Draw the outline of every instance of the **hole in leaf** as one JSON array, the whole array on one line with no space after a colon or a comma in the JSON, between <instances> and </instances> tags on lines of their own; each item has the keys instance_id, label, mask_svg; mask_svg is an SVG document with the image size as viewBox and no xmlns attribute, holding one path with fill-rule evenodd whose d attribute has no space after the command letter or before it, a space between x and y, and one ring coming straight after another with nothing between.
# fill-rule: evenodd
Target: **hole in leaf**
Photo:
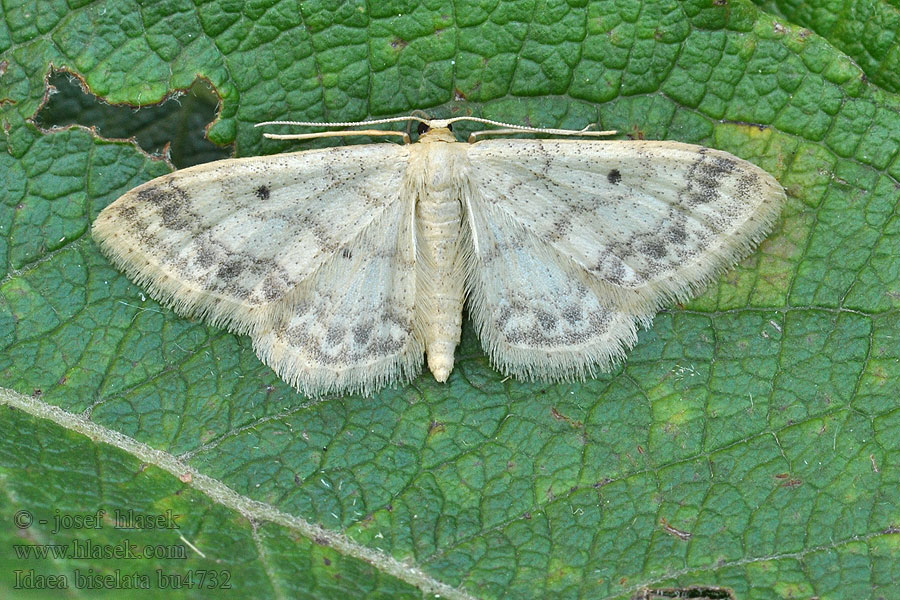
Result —
<instances>
[{"instance_id":1,"label":"hole in leaf","mask_svg":"<svg viewBox=\"0 0 900 600\"><path fill-rule=\"evenodd\" d=\"M126 139L134 137L141 148L152 154L160 154L169 143L171 162L179 168L230 157L230 148L220 148L205 138L205 127L215 119L219 99L213 88L204 80L197 79L186 92L170 97L161 104L137 109L127 106L107 104L91 94L85 93L77 79L69 73L57 71L50 74L49 83L55 90L33 120L37 125L45 129L76 124L88 127L94 126L103 137Z\"/></svg>"},{"instance_id":2,"label":"hole in leaf","mask_svg":"<svg viewBox=\"0 0 900 600\"><path fill-rule=\"evenodd\" d=\"M631 600L736 600L732 590L727 588L715 587L692 586L683 588L672 588L646 589L642 590L633 596Z\"/></svg>"}]
</instances>

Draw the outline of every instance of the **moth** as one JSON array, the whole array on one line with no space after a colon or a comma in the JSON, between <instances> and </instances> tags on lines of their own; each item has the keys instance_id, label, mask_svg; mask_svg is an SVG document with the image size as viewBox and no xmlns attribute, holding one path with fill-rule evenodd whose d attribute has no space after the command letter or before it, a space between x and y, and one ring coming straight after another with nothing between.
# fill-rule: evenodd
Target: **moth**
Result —
<instances>
[{"instance_id":1,"label":"moth","mask_svg":"<svg viewBox=\"0 0 900 600\"><path fill-rule=\"evenodd\" d=\"M332 147L285 154L223 160L176 171L131 190L102 211L93 224L92 235L109 259L157 300L181 313L251 337L258 357L297 390L312 397L332 393L368 393L418 376L424 359L437 381L446 382L453 368L465 303L490 360L501 372L525 379L569 380L612 369L636 342L638 325L648 326L661 306L688 299L752 251L773 226L786 197L774 177L753 164L722 151L678 142L580 139L486 139L470 143L458 142L451 125L464 119L505 127L501 132L600 135L611 133L528 128L475 118L427 119L403 117L327 126L367 126L405 119L418 121L421 134L416 144L380 143ZM290 139L339 135L405 134L394 131L353 131L265 136Z\"/></svg>"}]
</instances>

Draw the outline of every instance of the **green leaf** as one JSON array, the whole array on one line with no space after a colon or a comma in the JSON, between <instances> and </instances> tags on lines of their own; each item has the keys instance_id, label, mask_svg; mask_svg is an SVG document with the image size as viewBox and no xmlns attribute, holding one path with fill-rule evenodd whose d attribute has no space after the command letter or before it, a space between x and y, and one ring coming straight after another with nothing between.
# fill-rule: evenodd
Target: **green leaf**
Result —
<instances>
[{"instance_id":1,"label":"green leaf","mask_svg":"<svg viewBox=\"0 0 900 600\"><path fill-rule=\"evenodd\" d=\"M890 61L856 62L814 33L762 12L746 0L613 2L558 1L381 3L288 1L12 2L0 18L0 269L0 393L5 441L0 443L1 595L29 597L13 576L65 576L73 595L121 597L122 589L72 591L89 570L108 588L145 574L150 589L130 593L139 598L208 597L214 591L195 586L200 572L229 578L233 597L418 598L424 593L460 598L593 598L672 597L675 588L703 588L739 598L884 598L900 595L900 406L899 252L900 100L869 69ZM154 118L128 127L131 108L157 102L206 80L221 100L209 138L241 155L269 154L289 147L263 138L253 123L276 118L341 121L425 111L440 116L472 113L509 122L575 128L592 122L635 136L706 144L754 161L777 177L790 194L778 226L756 252L691 303L662 311L618 370L581 383L547 385L507 380L491 368L468 323L450 382L440 385L428 376L368 399L348 395L310 404L258 361L247 339L178 316L149 299L100 255L88 232L96 213L124 192L171 169L169 164L116 137L153 129ZM43 110L52 70L79 76L91 93L126 112ZM24 545L85 542L107 549L126 542L164 548L163 558L23 557ZM115 510L177 518L179 529L116 530ZM45 578L30 597L58 597ZM83 524L104 509L97 529ZM73 520L54 533L54 517ZM23 510L35 521L20 529Z\"/></svg>"},{"instance_id":2,"label":"green leaf","mask_svg":"<svg viewBox=\"0 0 900 600\"><path fill-rule=\"evenodd\" d=\"M757 4L797 24L808 28L825 38L854 60L873 83L892 92L900 92L900 41L897 36L900 25L900 4L891 0L854 0L830 3L800 2L781 0L757 0Z\"/></svg>"}]
</instances>

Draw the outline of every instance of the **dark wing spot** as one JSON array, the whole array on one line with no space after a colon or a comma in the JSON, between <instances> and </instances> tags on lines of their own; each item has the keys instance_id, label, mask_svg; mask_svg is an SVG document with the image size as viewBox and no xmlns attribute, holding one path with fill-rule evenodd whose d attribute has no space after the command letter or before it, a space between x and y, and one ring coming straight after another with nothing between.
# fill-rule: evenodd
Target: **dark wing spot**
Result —
<instances>
[{"instance_id":1,"label":"dark wing spot","mask_svg":"<svg viewBox=\"0 0 900 600\"><path fill-rule=\"evenodd\" d=\"M149 224L141 219L135 206L122 206L118 211L119 216L128 224L129 228L137 232L144 232ZM117 206L112 209L116 210Z\"/></svg>"},{"instance_id":2,"label":"dark wing spot","mask_svg":"<svg viewBox=\"0 0 900 600\"><path fill-rule=\"evenodd\" d=\"M215 261L216 257L215 253L209 244L202 241L198 243L198 249L194 259L196 264L202 267L207 268L211 266Z\"/></svg>"},{"instance_id":3,"label":"dark wing spot","mask_svg":"<svg viewBox=\"0 0 900 600\"><path fill-rule=\"evenodd\" d=\"M146 202L158 206L164 204L166 201L168 196L160 187L152 186L142 189L137 192L138 199L142 202Z\"/></svg>"},{"instance_id":4,"label":"dark wing spot","mask_svg":"<svg viewBox=\"0 0 900 600\"><path fill-rule=\"evenodd\" d=\"M139 201L148 203L158 207L164 226L170 229L177 230L186 228L188 224L184 217L188 211L189 200L185 191L170 182L155 185L151 185L141 190L137 194Z\"/></svg>"},{"instance_id":5,"label":"dark wing spot","mask_svg":"<svg viewBox=\"0 0 900 600\"><path fill-rule=\"evenodd\" d=\"M130 222L133 222L137 220L137 212L136 207L132 206L123 206L118 208L117 206L120 217Z\"/></svg>"},{"instance_id":6,"label":"dark wing spot","mask_svg":"<svg viewBox=\"0 0 900 600\"><path fill-rule=\"evenodd\" d=\"M368 342L370 338L372 333L372 329L371 324L360 324L353 327L353 334L355 343L360 345L364 345Z\"/></svg>"},{"instance_id":7,"label":"dark wing spot","mask_svg":"<svg viewBox=\"0 0 900 600\"><path fill-rule=\"evenodd\" d=\"M270 189L264 185L260 185L255 191L256 196L261 200L268 200L270 196Z\"/></svg>"},{"instance_id":8,"label":"dark wing spot","mask_svg":"<svg viewBox=\"0 0 900 600\"><path fill-rule=\"evenodd\" d=\"M224 279L229 280L236 278L243 270L245 265L240 261L231 261L222 265L217 272L217 276Z\"/></svg>"},{"instance_id":9,"label":"dark wing spot","mask_svg":"<svg viewBox=\"0 0 900 600\"><path fill-rule=\"evenodd\" d=\"M669 228L668 235L668 239L674 244L679 245L683 243L687 238L687 233L685 229L683 224L674 224Z\"/></svg>"},{"instance_id":10,"label":"dark wing spot","mask_svg":"<svg viewBox=\"0 0 900 600\"><path fill-rule=\"evenodd\" d=\"M345 331L343 327L339 325L332 325L328 327L325 340L328 345L332 347L338 346L342 342L345 335Z\"/></svg>"},{"instance_id":11,"label":"dark wing spot","mask_svg":"<svg viewBox=\"0 0 900 600\"><path fill-rule=\"evenodd\" d=\"M183 229L188 225L182 218L182 206L178 203L172 202L162 205L161 209L161 213L163 225L170 229L175 230Z\"/></svg>"},{"instance_id":12,"label":"dark wing spot","mask_svg":"<svg viewBox=\"0 0 900 600\"><path fill-rule=\"evenodd\" d=\"M534 309L534 314L543 329L548 332L555 329L557 320L555 316L551 313L542 309Z\"/></svg>"},{"instance_id":13,"label":"dark wing spot","mask_svg":"<svg viewBox=\"0 0 900 600\"><path fill-rule=\"evenodd\" d=\"M617 169L613 169L608 172L607 178L610 184L616 185L621 181L622 177L620 171Z\"/></svg>"},{"instance_id":14,"label":"dark wing spot","mask_svg":"<svg viewBox=\"0 0 900 600\"><path fill-rule=\"evenodd\" d=\"M580 306L576 304L568 304L562 311L562 316L570 325L574 325L579 322L582 318L582 310Z\"/></svg>"},{"instance_id":15,"label":"dark wing spot","mask_svg":"<svg viewBox=\"0 0 900 600\"><path fill-rule=\"evenodd\" d=\"M341 250L341 256L346 259L351 259L352 257L352 253L349 249L345 248Z\"/></svg>"},{"instance_id":16,"label":"dark wing spot","mask_svg":"<svg viewBox=\"0 0 900 600\"><path fill-rule=\"evenodd\" d=\"M651 257L658 260L663 258L668 254L664 244L657 240L647 240L642 246L642 251Z\"/></svg>"}]
</instances>

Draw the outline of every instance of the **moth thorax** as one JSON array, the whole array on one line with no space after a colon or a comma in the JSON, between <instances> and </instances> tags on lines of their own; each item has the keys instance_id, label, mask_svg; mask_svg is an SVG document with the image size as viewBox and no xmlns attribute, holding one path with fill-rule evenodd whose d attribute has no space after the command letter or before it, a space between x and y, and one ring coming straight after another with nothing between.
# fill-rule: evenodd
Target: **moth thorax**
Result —
<instances>
[{"instance_id":1,"label":"moth thorax","mask_svg":"<svg viewBox=\"0 0 900 600\"><path fill-rule=\"evenodd\" d=\"M447 128L440 127L432 129L424 133L419 139L419 143L442 142L457 142L455 135Z\"/></svg>"}]
</instances>

